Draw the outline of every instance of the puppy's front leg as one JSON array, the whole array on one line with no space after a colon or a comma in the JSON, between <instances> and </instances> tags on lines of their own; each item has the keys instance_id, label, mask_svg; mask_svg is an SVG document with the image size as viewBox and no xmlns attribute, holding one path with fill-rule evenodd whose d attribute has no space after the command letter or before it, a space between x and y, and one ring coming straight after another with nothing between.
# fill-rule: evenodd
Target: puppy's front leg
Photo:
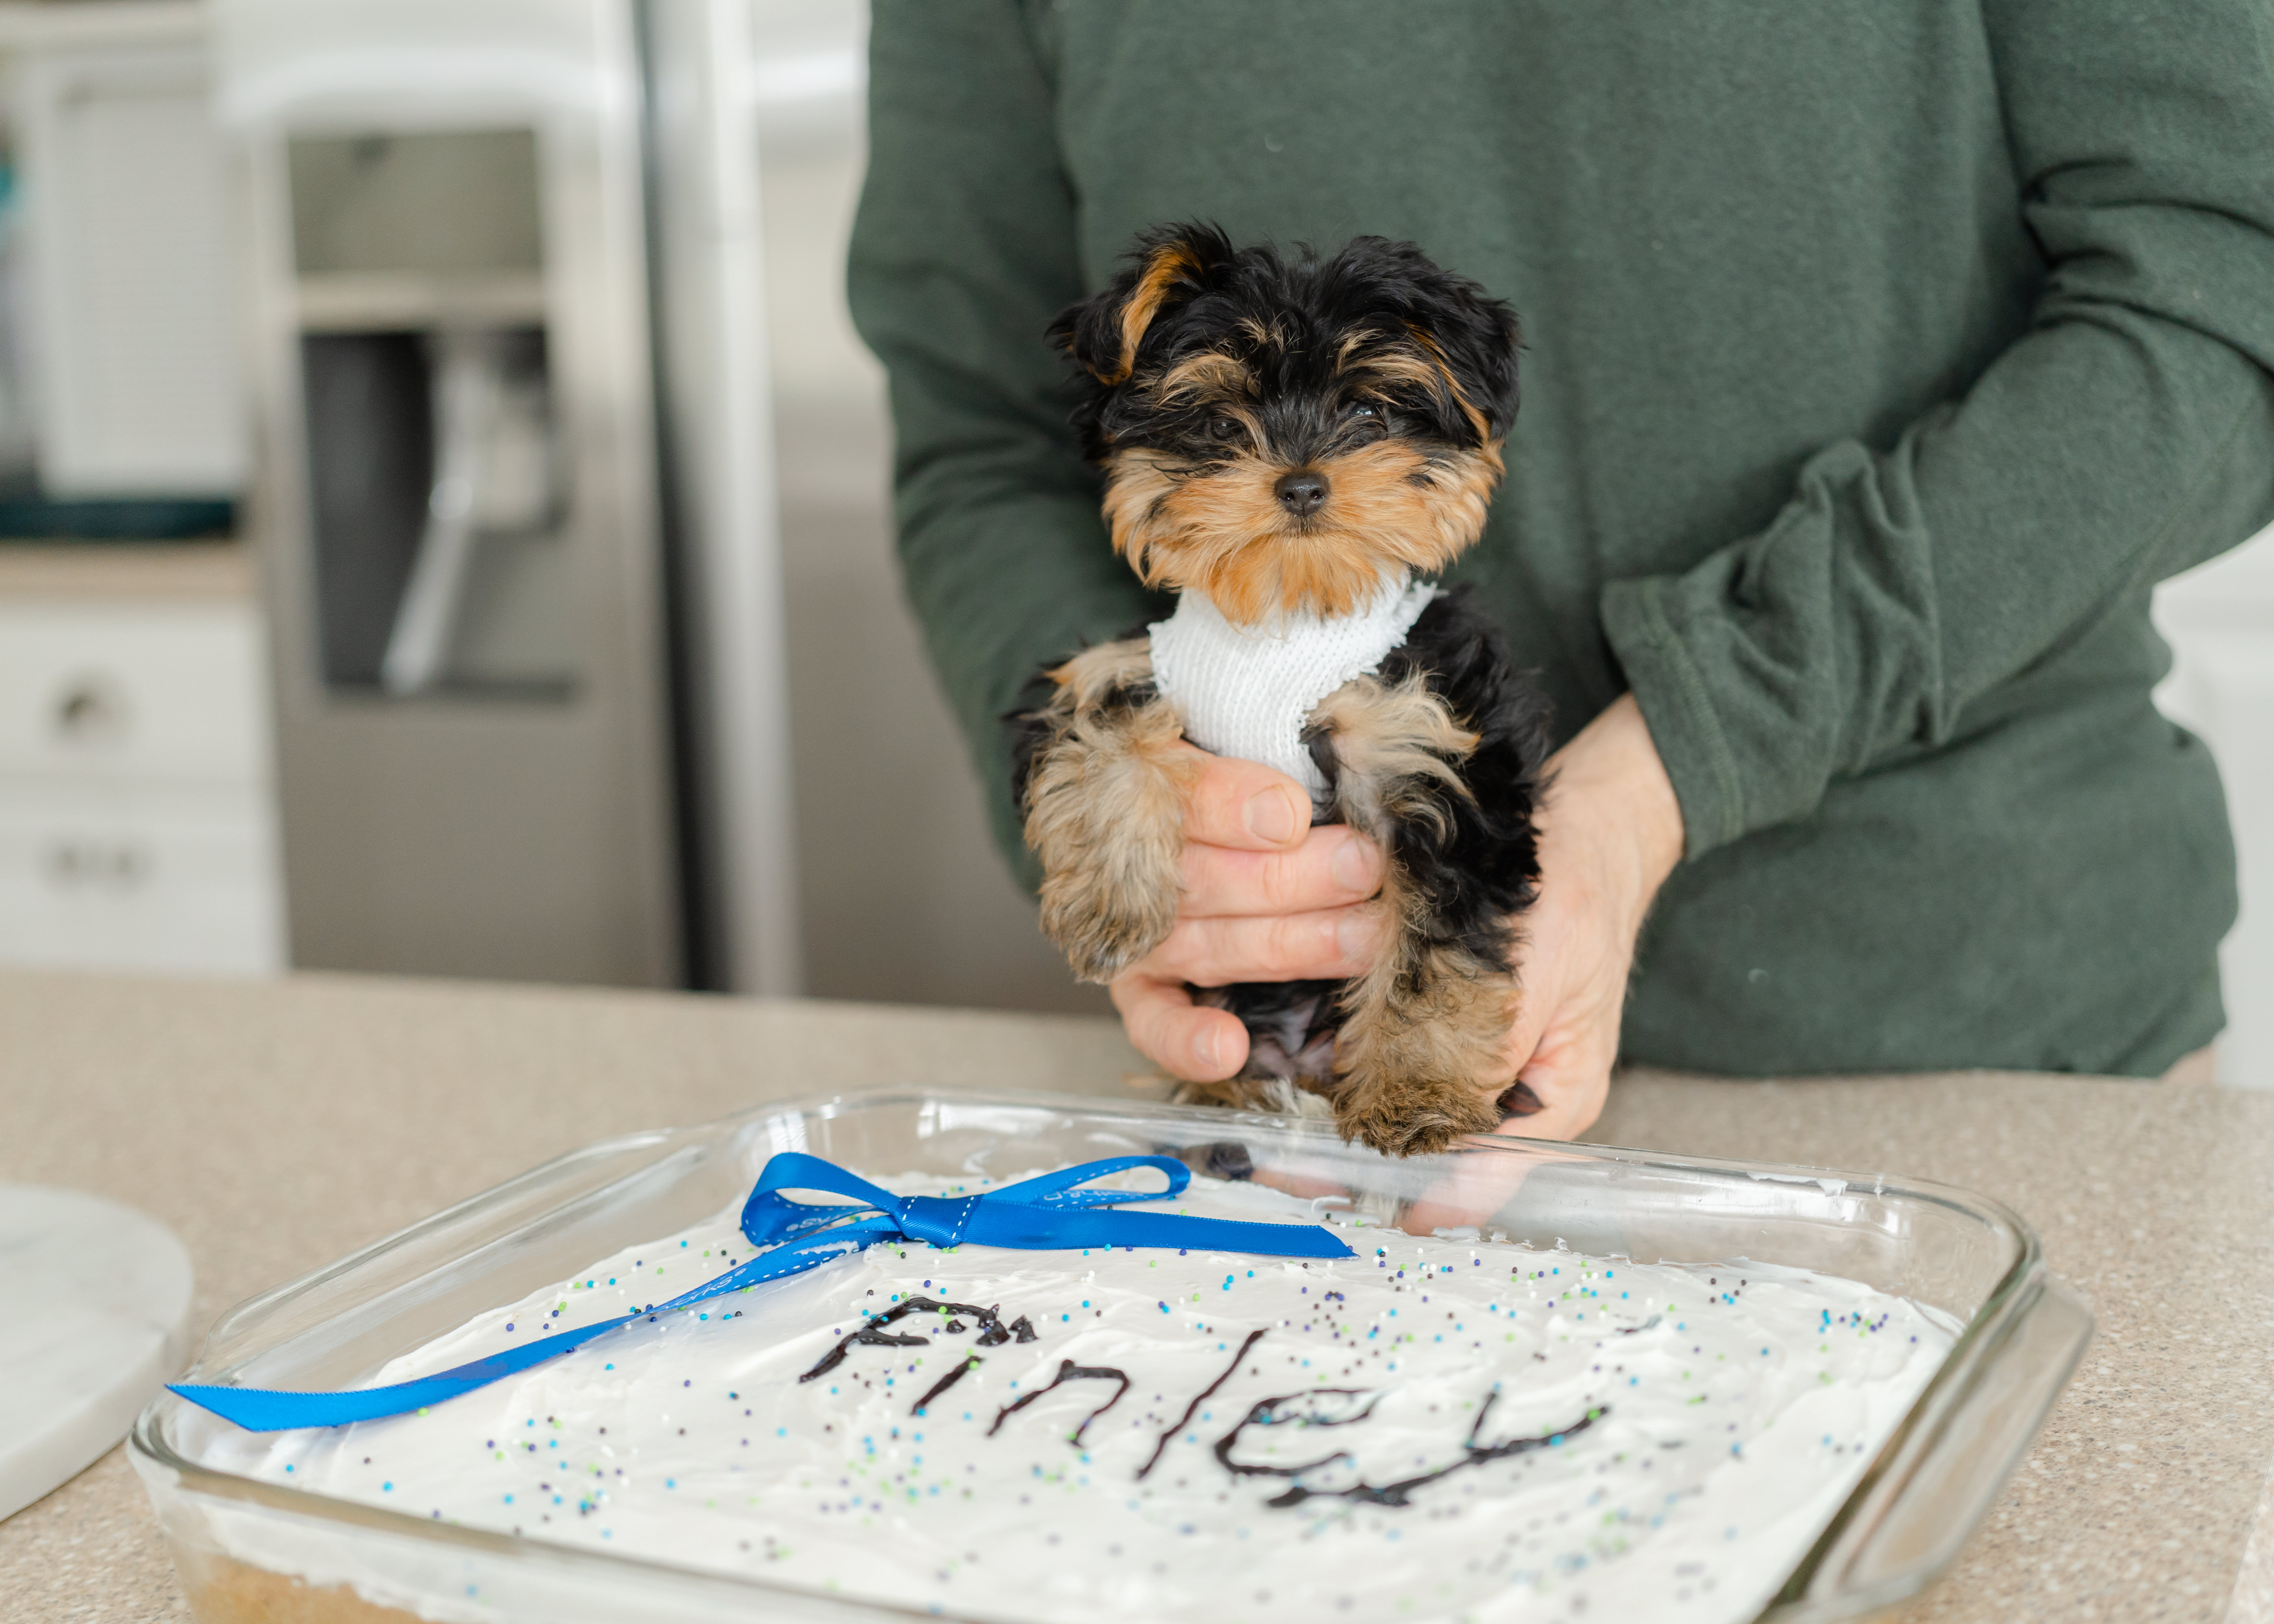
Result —
<instances>
[{"instance_id":1,"label":"puppy's front leg","mask_svg":"<svg viewBox=\"0 0 2274 1624\"><path fill-rule=\"evenodd\" d=\"M1505 930L1497 921L1483 931L1458 916L1460 893L1474 890L1452 859L1456 827L1472 794L1458 771L1480 742L1417 673L1396 682L1362 676L1336 691L1314 710L1310 729L1344 821L1378 841L1388 858L1382 891L1372 904L1383 923L1381 952L1373 970L1346 984L1336 1052L1335 1116L1343 1133L1390 1154L1439 1151L1465 1134L1491 1131L1501 1117L1481 1080L1493 1075L1515 1012L1516 991Z\"/></svg>"},{"instance_id":2,"label":"puppy's front leg","mask_svg":"<svg viewBox=\"0 0 2274 1624\"><path fill-rule=\"evenodd\" d=\"M1148 640L1139 638L1095 647L1046 674L1054 689L1044 708L1024 718L1022 803L1025 837L1044 868L1040 923L1047 937L1064 951L1081 980L1105 983L1161 944L1176 921L1180 890L1185 796L1199 769L1173 710L1153 687Z\"/></svg>"}]
</instances>

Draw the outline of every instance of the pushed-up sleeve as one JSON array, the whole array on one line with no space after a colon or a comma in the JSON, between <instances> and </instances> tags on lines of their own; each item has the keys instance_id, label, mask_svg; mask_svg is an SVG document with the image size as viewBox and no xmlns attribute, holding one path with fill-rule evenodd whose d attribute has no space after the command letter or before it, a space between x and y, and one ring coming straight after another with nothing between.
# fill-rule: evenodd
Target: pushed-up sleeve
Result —
<instances>
[{"instance_id":1,"label":"pushed-up sleeve","mask_svg":"<svg viewBox=\"0 0 2274 1624\"><path fill-rule=\"evenodd\" d=\"M2020 676L2151 584L2237 544L2274 515L2274 15L2262 0L2182 0L2147 8L2125 0L1987 0L1984 14L2027 223L2047 264L2031 326L1955 401L1927 413L1886 450L1839 442L1806 462L1791 500L1764 530L1727 545L1683 574L1613 583L1601 598L1601 621L1676 785L1691 856L1813 811L1831 780L1952 737L1969 707Z\"/></svg>"},{"instance_id":2,"label":"pushed-up sleeve","mask_svg":"<svg viewBox=\"0 0 2274 1624\"><path fill-rule=\"evenodd\" d=\"M887 370L896 438L894 482L898 545L907 592L983 780L1000 845L1029 879L1009 789L1009 739L1001 718L1039 665L1125 631L1147 613L1148 598L1111 552L1098 509L1098 488L1068 425L1060 358L1044 337L1050 318L1082 294L1072 195L1058 159L1048 81L1025 19L1012 0L877 0L870 26L870 166L853 237L847 277L855 323Z\"/></svg>"}]
</instances>

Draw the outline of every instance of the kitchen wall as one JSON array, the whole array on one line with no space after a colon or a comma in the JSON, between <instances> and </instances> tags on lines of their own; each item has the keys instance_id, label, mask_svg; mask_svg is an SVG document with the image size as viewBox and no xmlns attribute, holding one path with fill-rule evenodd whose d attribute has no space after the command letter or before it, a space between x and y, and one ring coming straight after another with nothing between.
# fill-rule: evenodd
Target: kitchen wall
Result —
<instances>
[{"instance_id":1,"label":"kitchen wall","mask_svg":"<svg viewBox=\"0 0 2274 1624\"><path fill-rule=\"evenodd\" d=\"M2233 828L2242 902L2240 920L2221 947L2221 967L2229 1024L2218 1044L2218 1079L2226 1084L2274 1089L2274 528L2240 547L2164 585L2157 593L2156 621L2174 651L2174 669L2157 694L2163 710L2209 742L2220 768Z\"/></svg>"},{"instance_id":2,"label":"kitchen wall","mask_svg":"<svg viewBox=\"0 0 2274 1624\"><path fill-rule=\"evenodd\" d=\"M861 177L865 7L831 0L760 0L763 179L788 631L807 987L816 996L1073 1011L1107 1010L1102 990L1077 984L1036 931L1031 905L1010 878L985 830L979 788L900 591L892 551L887 484L890 440L881 371L854 333L843 292L845 252Z\"/></svg>"}]
</instances>

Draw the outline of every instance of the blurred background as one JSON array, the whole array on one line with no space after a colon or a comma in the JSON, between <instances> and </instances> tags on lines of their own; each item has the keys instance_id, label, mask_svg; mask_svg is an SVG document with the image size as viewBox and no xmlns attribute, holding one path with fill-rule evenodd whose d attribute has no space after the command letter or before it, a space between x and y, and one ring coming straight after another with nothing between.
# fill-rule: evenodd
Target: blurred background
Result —
<instances>
[{"instance_id":1,"label":"blurred background","mask_svg":"<svg viewBox=\"0 0 2274 1624\"><path fill-rule=\"evenodd\" d=\"M984 833L980 796L900 594L891 548L884 383L846 315L841 267L862 170L865 4L841 0L50 0L0 9L0 962L255 975L300 966L1057 1010L1103 1010L1047 948ZM2158 699L2218 754L2240 843L2246 905L2225 958L2232 1026L2219 1050L2222 1081L2274 1087L2274 532L2158 594L2177 663Z\"/></svg>"}]
</instances>

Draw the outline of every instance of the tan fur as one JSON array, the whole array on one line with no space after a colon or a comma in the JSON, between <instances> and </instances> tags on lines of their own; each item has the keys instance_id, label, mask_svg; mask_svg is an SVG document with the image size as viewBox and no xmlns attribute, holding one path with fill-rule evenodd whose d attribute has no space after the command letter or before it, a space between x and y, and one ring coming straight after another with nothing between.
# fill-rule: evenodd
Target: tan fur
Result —
<instances>
[{"instance_id":1,"label":"tan fur","mask_svg":"<svg viewBox=\"0 0 2274 1624\"><path fill-rule=\"evenodd\" d=\"M1471 402L1439 345L1427 330L1416 326L1409 326L1408 332L1427 353L1441 385L1465 417L1480 440L1489 440L1489 427L1484 414Z\"/></svg>"},{"instance_id":2,"label":"tan fur","mask_svg":"<svg viewBox=\"0 0 2274 1624\"><path fill-rule=\"evenodd\" d=\"M1308 608L1327 615L1344 614L1375 587L1384 568L1439 571L1475 541L1503 469L1497 443L1475 451L1427 454L1404 440L1386 440L1312 465L1329 481L1328 504L1306 520L1291 516L1273 489L1287 467L1249 452L1199 470L1160 451L1136 447L1111 455L1104 509L1115 545L1148 584L1202 591L1235 623L1250 624L1276 611Z\"/></svg>"},{"instance_id":3,"label":"tan fur","mask_svg":"<svg viewBox=\"0 0 2274 1624\"><path fill-rule=\"evenodd\" d=\"M1198 270L1199 263L1187 244L1175 241L1155 250L1121 313L1121 349L1114 371L1098 374L1109 385L1123 383L1133 374L1136 354L1143 337L1171 287L1180 277Z\"/></svg>"},{"instance_id":4,"label":"tan fur","mask_svg":"<svg viewBox=\"0 0 2274 1624\"><path fill-rule=\"evenodd\" d=\"M1171 1095L1171 1103L1204 1105L1265 1114L1333 1120L1333 1106L1326 1095L1299 1079L1283 1078L1255 1078L1244 1075L1216 1082L1178 1082Z\"/></svg>"},{"instance_id":5,"label":"tan fur","mask_svg":"<svg viewBox=\"0 0 2274 1624\"><path fill-rule=\"evenodd\" d=\"M1465 760L1480 741L1479 735L1455 719L1442 698L1429 690L1424 675L1417 673L1393 685L1370 675L1355 678L1319 703L1306 725L1331 736L1337 763L1337 803L1344 822L1373 838L1382 838L1392 822L1436 821L1442 817L1431 787L1469 794L1452 763Z\"/></svg>"},{"instance_id":6,"label":"tan fur","mask_svg":"<svg viewBox=\"0 0 2274 1624\"><path fill-rule=\"evenodd\" d=\"M1250 402L1256 393L1254 373L1238 360L1220 353L1206 351L1188 357L1148 381L1147 390L1163 404L1182 401L1200 401L1229 405Z\"/></svg>"},{"instance_id":7,"label":"tan fur","mask_svg":"<svg viewBox=\"0 0 2274 1624\"><path fill-rule=\"evenodd\" d=\"M1492 1101L1502 1044L1515 1014L1516 986L1508 966L1481 962L1461 948L1427 944L1418 932L1422 905L1394 859L1373 907L1383 922L1383 949L1372 970L1346 987L1334 1061L1338 1080L1331 1097L1342 1132L1391 1154L1438 1151L1465 1134L1488 1131L1501 1120ZM1397 684L1360 677L1329 696L1314 713L1313 725L1330 733L1337 762L1337 803L1345 823L1378 839L1393 825L1440 817L1439 802L1446 788L1467 794L1452 765L1475 748L1478 735L1460 725L1418 673Z\"/></svg>"},{"instance_id":8,"label":"tan fur","mask_svg":"<svg viewBox=\"0 0 2274 1624\"><path fill-rule=\"evenodd\" d=\"M1044 868L1040 922L1047 937L1066 952L1075 974L1085 981L1105 983L1159 944L1174 925L1180 894L1183 808L1195 768L1172 708L1156 697L1129 705L1104 705L1106 696L1150 677L1148 641L1133 639L1094 648L1049 673L1058 688L1044 713L1052 733L1028 780L1025 837Z\"/></svg>"}]
</instances>

